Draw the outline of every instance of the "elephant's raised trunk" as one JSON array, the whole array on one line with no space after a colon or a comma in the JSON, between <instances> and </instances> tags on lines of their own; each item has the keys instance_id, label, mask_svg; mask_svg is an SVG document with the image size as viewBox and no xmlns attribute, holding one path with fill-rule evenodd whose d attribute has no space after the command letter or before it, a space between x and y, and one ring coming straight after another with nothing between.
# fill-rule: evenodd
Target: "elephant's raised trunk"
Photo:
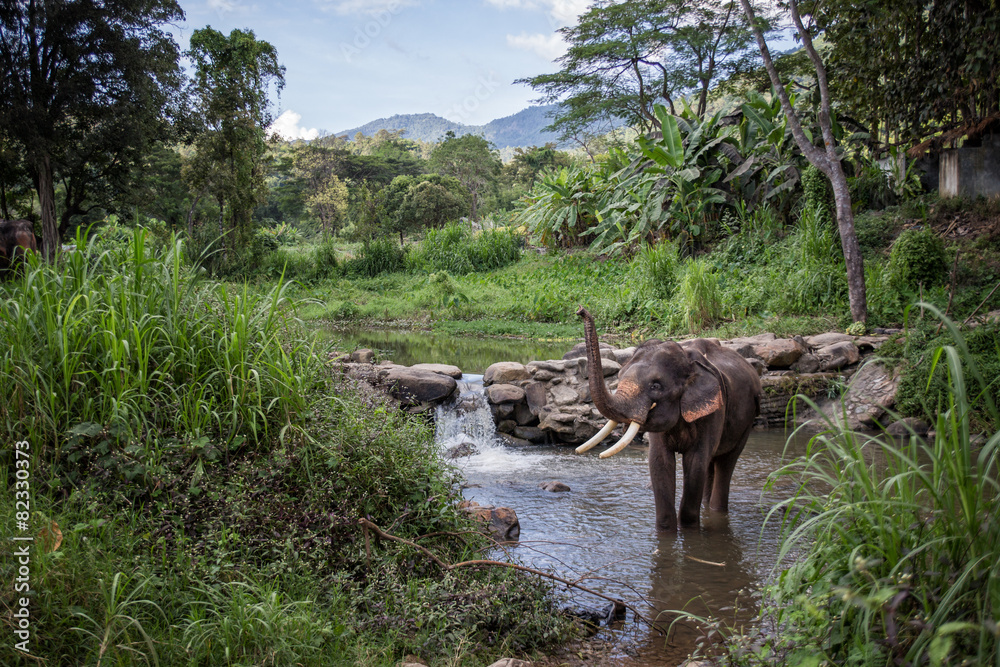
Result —
<instances>
[{"instance_id":1,"label":"elephant's raised trunk","mask_svg":"<svg viewBox=\"0 0 1000 667\"><path fill-rule=\"evenodd\" d=\"M621 423L631 421L626 411L627 407L619 397L609 394L604 381L603 371L598 338L593 318L587 310L581 306L576 313L584 320L586 351L588 366L588 375L589 387L592 399L599 412L610 420Z\"/></svg>"},{"instance_id":2,"label":"elephant's raised trunk","mask_svg":"<svg viewBox=\"0 0 1000 667\"><path fill-rule=\"evenodd\" d=\"M603 441L620 422L629 423L627 431L618 443L601 454L601 458L607 458L623 450L635 437L644 421L646 412L644 409L642 418L629 415L636 410L629 410L630 404L620 396L609 394L603 378L603 370L595 324L592 317L582 306L576 313L584 319L590 393L596 407L609 420L606 426L596 435L577 449L577 453L583 453Z\"/></svg>"}]
</instances>

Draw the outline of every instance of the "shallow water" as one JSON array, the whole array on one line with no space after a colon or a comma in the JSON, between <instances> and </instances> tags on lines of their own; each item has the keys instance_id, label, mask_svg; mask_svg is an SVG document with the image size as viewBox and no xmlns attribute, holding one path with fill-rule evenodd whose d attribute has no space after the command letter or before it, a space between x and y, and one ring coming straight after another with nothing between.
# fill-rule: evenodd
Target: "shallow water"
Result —
<instances>
[{"instance_id":1,"label":"shallow water","mask_svg":"<svg viewBox=\"0 0 1000 667\"><path fill-rule=\"evenodd\" d=\"M399 364L410 365L417 363L442 363L456 365L467 373L483 373L488 366L498 361L514 361L525 363L534 360L559 359L576 341L543 342L530 340L464 337L420 331L352 329L327 329L324 334L337 341L341 348L348 351L360 348L369 348L377 351L381 358L389 359Z\"/></svg>"},{"instance_id":2,"label":"shallow water","mask_svg":"<svg viewBox=\"0 0 1000 667\"><path fill-rule=\"evenodd\" d=\"M569 447L511 448L495 442L488 412L467 411L481 387L481 377L466 377L469 382L461 411L439 410L438 441L444 449L466 436L475 441L479 454L454 461L469 483L464 496L481 504L511 507L517 512L521 527L520 543L508 556L526 565L552 572L633 604L652 618L658 611L683 609L696 615L722 617L732 623L749 621L756 611L759 588L771 572L778 548L778 522L765 525L765 513L782 495L782 489L761 496L766 476L782 465L783 457L801 454L805 444L795 444L787 451L784 433L770 431L754 432L737 466L732 483L729 514L704 510L701 529L685 529L674 535L658 533L653 524L655 513L646 460L647 447L633 445L614 458L599 460L600 447L580 456ZM622 658L630 665L679 664L693 649L698 633L690 622L676 624L670 643L641 623L633 623L631 613L625 624L616 624L610 632L619 636ZM593 596L571 592L567 605L601 609L609 603ZM551 493L538 486L554 479L570 485L571 492ZM660 617L669 624L674 614Z\"/></svg>"}]
</instances>

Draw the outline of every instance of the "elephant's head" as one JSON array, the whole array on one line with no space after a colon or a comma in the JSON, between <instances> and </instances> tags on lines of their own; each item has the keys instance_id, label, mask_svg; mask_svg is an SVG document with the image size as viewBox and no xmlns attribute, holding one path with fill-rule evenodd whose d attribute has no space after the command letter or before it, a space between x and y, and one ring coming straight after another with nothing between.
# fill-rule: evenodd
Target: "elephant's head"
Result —
<instances>
[{"instance_id":1,"label":"elephant's head","mask_svg":"<svg viewBox=\"0 0 1000 667\"><path fill-rule=\"evenodd\" d=\"M596 408L610 421L598 434L578 448L577 452L587 451L602 441L619 423L628 425L626 433L618 443L600 455L605 458L620 452L640 431L665 432L675 428L680 420L692 423L720 409L723 405L721 384L718 377L702 354L696 349L687 349L672 341L647 340L638 347L631 360L622 367L616 392L609 393L603 379L602 366L596 330L592 316L582 306L577 313L584 319L590 392Z\"/></svg>"}]
</instances>

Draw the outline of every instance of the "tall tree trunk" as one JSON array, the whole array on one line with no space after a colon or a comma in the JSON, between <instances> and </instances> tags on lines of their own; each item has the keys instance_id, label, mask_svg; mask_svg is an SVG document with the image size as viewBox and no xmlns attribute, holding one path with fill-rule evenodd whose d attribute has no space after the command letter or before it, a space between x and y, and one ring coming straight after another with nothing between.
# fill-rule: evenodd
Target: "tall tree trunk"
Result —
<instances>
[{"instance_id":1,"label":"tall tree trunk","mask_svg":"<svg viewBox=\"0 0 1000 667\"><path fill-rule=\"evenodd\" d=\"M816 72L816 81L820 92L821 102L818 118L824 141L824 149L817 147L809 140L793 107L777 71L749 0L739 0L754 34L773 87L779 98L791 132L799 148L811 164L815 166L829 178L833 187L838 224L847 273L850 307L852 319L857 322L865 322L867 318L867 306L863 262L855 231L851 200L846 178L838 155L832 129L830 100L826 69L813 45L811 35L802 23L796 0L789 0L789 7L793 21Z\"/></svg>"},{"instance_id":2,"label":"tall tree trunk","mask_svg":"<svg viewBox=\"0 0 1000 667\"><path fill-rule=\"evenodd\" d=\"M43 241L43 256L50 262L54 262L59 251L61 240L59 234L58 222L56 218L54 184L51 161L47 154L38 159L36 164L39 202L41 210L42 233Z\"/></svg>"}]
</instances>

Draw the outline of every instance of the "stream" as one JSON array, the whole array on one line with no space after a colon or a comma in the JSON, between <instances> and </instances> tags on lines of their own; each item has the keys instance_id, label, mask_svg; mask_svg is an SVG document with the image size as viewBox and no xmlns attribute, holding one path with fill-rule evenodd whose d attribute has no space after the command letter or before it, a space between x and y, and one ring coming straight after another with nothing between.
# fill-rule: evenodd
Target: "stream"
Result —
<instances>
[{"instance_id":1,"label":"stream","mask_svg":"<svg viewBox=\"0 0 1000 667\"><path fill-rule=\"evenodd\" d=\"M548 571L631 603L652 618L657 610L684 610L698 616L723 617L729 626L750 623L758 610L760 586L771 574L779 546L779 519L765 525L766 510L793 491L788 484L762 495L765 479L789 457L804 454L805 440L791 443L786 451L786 434L778 430L753 432L732 479L729 514L703 510L701 529L682 530L675 535L658 533L653 526L655 513L646 460L647 448L637 442L618 455L603 461L597 457L603 446L579 456L567 446L509 447L498 442L483 391L481 375L465 375L460 383L461 395L453 405L439 407L436 416L436 438L443 450L466 438L474 441L478 453L452 461L466 479L465 497L482 505L513 507L520 521L520 542L505 556L524 565ZM693 649L700 633L692 621L675 624L669 643L643 623L635 623L630 611L626 620L601 629L607 638L616 640L622 665L680 665ZM521 360L500 340L500 355L489 360L434 356L420 360L447 363L480 371L494 361ZM566 606L600 611L609 605L605 600L570 590L564 593ZM568 484L572 491L557 494L540 489L541 484L555 480ZM386 356L402 363L415 363L397 350L384 351ZM438 347L441 342L423 339L418 347ZM443 346L454 352L469 341ZM562 352L572 346L571 342L557 345ZM668 625L675 615L666 614L662 616ZM554 350L550 355L536 358L561 358Z\"/></svg>"}]
</instances>

